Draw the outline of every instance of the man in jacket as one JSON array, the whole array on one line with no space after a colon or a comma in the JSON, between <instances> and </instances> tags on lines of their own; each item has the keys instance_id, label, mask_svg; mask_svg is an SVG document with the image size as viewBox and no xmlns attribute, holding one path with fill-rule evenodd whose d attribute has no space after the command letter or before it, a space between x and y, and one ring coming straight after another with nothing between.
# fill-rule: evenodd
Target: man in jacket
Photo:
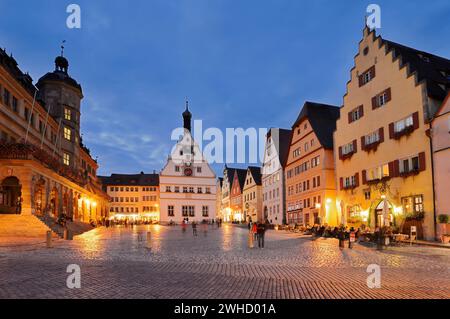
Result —
<instances>
[{"instance_id":1,"label":"man in jacket","mask_svg":"<svg viewBox=\"0 0 450 319\"><path fill-rule=\"evenodd\" d=\"M260 248L264 248L264 240L266 228L266 224L264 223L258 223L257 226L258 247Z\"/></svg>"}]
</instances>

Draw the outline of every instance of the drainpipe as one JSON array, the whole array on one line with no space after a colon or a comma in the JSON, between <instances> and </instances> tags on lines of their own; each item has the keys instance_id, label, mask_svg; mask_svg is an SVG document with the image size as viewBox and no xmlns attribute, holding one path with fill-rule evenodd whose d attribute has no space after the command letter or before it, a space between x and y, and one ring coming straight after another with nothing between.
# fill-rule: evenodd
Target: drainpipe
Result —
<instances>
[{"instance_id":1,"label":"drainpipe","mask_svg":"<svg viewBox=\"0 0 450 319\"><path fill-rule=\"evenodd\" d=\"M436 241L437 231L437 219L435 201L436 198L435 191L434 168L434 157L433 155L434 153L432 141L432 129L433 131L432 124L432 120L430 120L429 125L429 134L427 134L429 138L430 144L431 161L432 177L432 184L433 204L433 208L434 224L433 222L434 228L434 238Z\"/></svg>"}]
</instances>

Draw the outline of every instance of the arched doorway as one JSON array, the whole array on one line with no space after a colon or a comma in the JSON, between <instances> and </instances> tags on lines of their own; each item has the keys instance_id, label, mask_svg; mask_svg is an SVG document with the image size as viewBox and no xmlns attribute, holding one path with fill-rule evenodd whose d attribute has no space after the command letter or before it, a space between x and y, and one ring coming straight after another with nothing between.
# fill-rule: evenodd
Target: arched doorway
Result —
<instances>
[{"instance_id":1,"label":"arched doorway","mask_svg":"<svg viewBox=\"0 0 450 319\"><path fill-rule=\"evenodd\" d=\"M21 214L21 187L18 177L11 176L4 179L1 184L0 191L0 214Z\"/></svg>"},{"instance_id":2,"label":"arched doorway","mask_svg":"<svg viewBox=\"0 0 450 319\"><path fill-rule=\"evenodd\" d=\"M374 210L375 216L375 227L386 226L382 224L383 217L383 213L385 200L381 200L375 208ZM390 202L386 200L386 202L388 210L388 220L391 225L395 224L394 216L393 211L393 206Z\"/></svg>"}]
</instances>

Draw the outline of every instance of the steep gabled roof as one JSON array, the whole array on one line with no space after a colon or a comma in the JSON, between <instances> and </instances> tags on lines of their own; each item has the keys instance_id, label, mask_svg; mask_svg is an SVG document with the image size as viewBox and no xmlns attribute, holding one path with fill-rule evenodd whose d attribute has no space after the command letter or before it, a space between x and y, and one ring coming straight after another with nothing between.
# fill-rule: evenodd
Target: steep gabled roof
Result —
<instances>
[{"instance_id":1,"label":"steep gabled roof","mask_svg":"<svg viewBox=\"0 0 450 319\"><path fill-rule=\"evenodd\" d=\"M262 185L262 183L261 176L262 176L261 172L261 168L259 167L253 166L249 166L248 169L250 172L256 185Z\"/></svg>"},{"instance_id":2,"label":"steep gabled roof","mask_svg":"<svg viewBox=\"0 0 450 319\"><path fill-rule=\"evenodd\" d=\"M440 116L441 115L446 113L442 113L444 108L447 104L450 104L450 92L449 90L448 94L438 109L434 115L433 122L435 118Z\"/></svg>"},{"instance_id":3,"label":"steep gabled roof","mask_svg":"<svg viewBox=\"0 0 450 319\"><path fill-rule=\"evenodd\" d=\"M275 143L274 143L278 156L280 163L282 167L285 167L288 157L290 144L291 140L292 130L277 128L279 129L273 128L272 128L268 131L267 136L267 138L272 137L273 137L273 133L276 129L279 133L278 138L279 140Z\"/></svg>"},{"instance_id":4,"label":"steep gabled roof","mask_svg":"<svg viewBox=\"0 0 450 319\"><path fill-rule=\"evenodd\" d=\"M233 180L234 176L235 169L233 168L231 168L226 165L225 166L224 171L224 175L225 177L225 172L228 178L229 183L231 184Z\"/></svg>"},{"instance_id":5,"label":"steep gabled roof","mask_svg":"<svg viewBox=\"0 0 450 319\"><path fill-rule=\"evenodd\" d=\"M141 173L139 174L111 174L111 176L98 176L101 181L103 185L112 186L116 185L119 186L159 186L159 174L147 174Z\"/></svg>"},{"instance_id":6,"label":"steep gabled roof","mask_svg":"<svg viewBox=\"0 0 450 319\"><path fill-rule=\"evenodd\" d=\"M306 101L297 119L292 126L293 129L303 120L307 118L311 125L319 141L324 148L329 149L333 149L333 133L336 128L336 121L339 117L340 112L340 108L337 106L331 105L312 102Z\"/></svg>"},{"instance_id":7,"label":"steep gabled roof","mask_svg":"<svg viewBox=\"0 0 450 319\"><path fill-rule=\"evenodd\" d=\"M237 174L237 177L241 191L242 191L245 184L245 181L247 173L247 169L244 169L234 168L234 174L236 174ZM234 180L234 175L233 174L232 184Z\"/></svg>"},{"instance_id":8,"label":"steep gabled roof","mask_svg":"<svg viewBox=\"0 0 450 319\"><path fill-rule=\"evenodd\" d=\"M393 50L394 54L394 58L401 56L402 68L405 64L409 64L409 72L412 73L417 72L417 79L419 82L423 80L427 80L427 92L429 97L440 101L444 100L450 87L450 60L434 55L430 53L414 49L388 40L382 39L382 43L386 44L387 51Z\"/></svg>"}]
</instances>

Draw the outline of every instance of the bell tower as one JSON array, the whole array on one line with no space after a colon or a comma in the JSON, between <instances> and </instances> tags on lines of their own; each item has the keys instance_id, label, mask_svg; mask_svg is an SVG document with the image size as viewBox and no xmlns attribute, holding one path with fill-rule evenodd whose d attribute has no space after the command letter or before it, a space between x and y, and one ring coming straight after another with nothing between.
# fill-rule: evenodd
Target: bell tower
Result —
<instances>
[{"instance_id":1,"label":"bell tower","mask_svg":"<svg viewBox=\"0 0 450 319\"><path fill-rule=\"evenodd\" d=\"M80 105L83 97L81 85L68 74L69 63L68 59L64 56L64 46L61 46L61 54L55 58L55 68L53 72L49 72L39 79L36 85L39 90L39 98L44 102L45 106L49 113L60 125L59 132L53 132L57 137L57 147L61 149L62 162L67 165L73 168L78 168L79 163L80 135Z\"/></svg>"}]
</instances>

